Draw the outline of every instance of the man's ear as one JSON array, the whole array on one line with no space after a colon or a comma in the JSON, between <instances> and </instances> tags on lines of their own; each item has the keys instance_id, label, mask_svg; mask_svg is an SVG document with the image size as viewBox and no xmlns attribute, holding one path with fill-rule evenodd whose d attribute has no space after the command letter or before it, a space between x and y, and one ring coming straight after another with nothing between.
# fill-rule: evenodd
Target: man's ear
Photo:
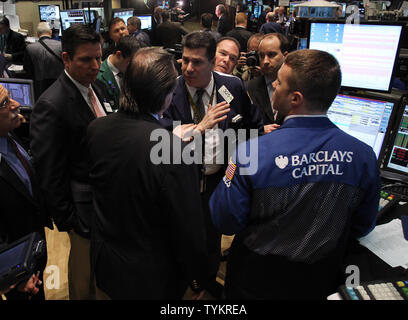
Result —
<instances>
[{"instance_id":1,"label":"man's ear","mask_svg":"<svg viewBox=\"0 0 408 320\"><path fill-rule=\"evenodd\" d=\"M288 51L285 51L283 54L284 58L285 57L288 55Z\"/></svg>"},{"instance_id":2,"label":"man's ear","mask_svg":"<svg viewBox=\"0 0 408 320\"><path fill-rule=\"evenodd\" d=\"M291 102L293 106L297 106L301 105L304 101L304 97L302 93L299 91L293 91L291 95Z\"/></svg>"},{"instance_id":3,"label":"man's ear","mask_svg":"<svg viewBox=\"0 0 408 320\"><path fill-rule=\"evenodd\" d=\"M70 63L71 59L68 53L69 52L64 52L66 51L62 52L62 59L65 66Z\"/></svg>"}]
</instances>

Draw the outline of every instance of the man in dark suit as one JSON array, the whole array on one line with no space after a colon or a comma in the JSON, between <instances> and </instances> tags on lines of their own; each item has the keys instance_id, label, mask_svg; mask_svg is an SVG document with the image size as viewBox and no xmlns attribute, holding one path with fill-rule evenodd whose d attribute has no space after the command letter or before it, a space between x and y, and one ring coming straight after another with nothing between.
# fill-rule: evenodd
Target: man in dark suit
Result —
<instances>
[{"instance_id":1,"label":"man in dark suit","mask_svg":"<svg viewBox=\"0 0 408 320\"><path fill-rule=\"evenodd\" d=\"M227 32L226 36L232 37L236 39L238 41L240 45L241 51L246 53L247 51L247 44L249 39L253 34L253 33L247 30L247 15L243 12L241 12L236 15L235 22L236 25L235 28L228 32Z\"/></svg>"},{"instance_id":2,"label":"man in dark suit","mask_svg":"<svg viewBox=\"0 0 408 320\"><path fill-rule=\"evenodd\" d=\"M253 106L245 90L241 80L233 76L225 75L212 71L214 67L216 44L215 39L207 32L192 32L186 36L183 42L182 75L178 79L177 87L170 106L164 114L162 122L169 129L173 129L173 121L180 121L182 125L196 123L195 132L203 136L205 148L203 159L204 164L201 177L201 196L207 231L207 245L209 254L208 273L210 285L209 291L215 296L219 293L212 289L211 284L215 284L215 280L220 258L221 236L212 225L208 204L210 195L223 176L225 160L228 156L223 157L221 146L224 142L218 135L218 129L224 131L230 128L235 129L256 129L262 132L263 126L262 118L257 108ZM238 115L242 117L240 121L236 122ZM221 164L216 160L222 157Z\"/></svg>"},{"instance_id":3,"label":"man in dark suit","mask_svg":"<svg viewBox=\"0 0 408 320\"><path fill-rule=\"evenodd\" d=\"M97 78L105 84L109 102L113 110L117 110L119 106L120 93L123 76L128 66L132 56L141 46L141 43L135 38L130 35L120 38L115 48L117 50L105 59L102 64Z\"/></svg>"},{"instance_id":4,"label":"man in dark suit","mask_svg":"<svg viewBox=\"0 0 408 320\"><path fill-rule=\"evenodd\" d=\"M156 41L158 46L162 46L165 48L175 48L175 44L181 44L182 40L182 37L188 33L186 29L178 22L173 22L169 20L169 13L167 10L163 10L162 15L163 22L157 27L156 32Z\"/></svg>"},{"instance_id":5,"label":"man in dark suit","mask_svg":"<svg viewBox=\"0 0 408 320\"><path fill-rule=\"evenodd\" d=\"M264 123L264 132L268 133L277 128L282 123L283 119L272 107L272 98L273 90L272 83L276 80L278 71L284 61L284 57L288 54L289 48L289 43L287 39L284 35L277 33L273 33L264 36L259 45L258 50L260 61L260 66L263 76L256 77L247 82L247 87L248 93L254 103L260 110L262 114Z\"/></svg>"},{"instance_id":6,"label":"man in dark suit","mask_svg":"<svg viewBox=\"0 0 408 320\"><path fill-rule=\"evenodd\" d=\"M264 34L273 33L279 33L284 34L284 31L282 27L279 23L275 22L275 15L273 12L269 12L266 17L266 21L268 21L262 25L259 31L259 32Z\"/></svg>"},{"instance_id":7,"label":"man in dark suit","mask_svg":"<svg viewBox=\"0 0 408 320\"><path fill-rule=\"evenodd\" d=\"M118 112L107 117L95 120L89 127L87 137L90 152L91 168L90 173L96 211L95 220L92 228L93 242L91 253L95 268L97 288L112 299L181 299L189 283L198 296L206 279L206 249L204 221L200 205L198 171L195 165L187 165L173 161L166 163L154 161L154 149L157 143L150 136L156 132L165 135L169 140L167 145L169 154L173 154L173 147L182 144L180 140L160 125L158 118L169 105L176 85L176 73L172 56L161 48L143 48L136 53L125 75L122 90L123 98Z\"/></svg>"},{"instance_id":8,"label":"man in dark suit","mask_svg":"<svg viewBox=\"0 0 408 320\"><path fill-rule=\"evenodd\" d=\"M33 155L35 168L39 174L40 185L46 197L46 204L59 230L69 232L71 247L68 270L69 275L70 299L92 299L94 295L90 278L89 242L91 218L93 214L92 195L89 183L89 165L86 146L84 138L88 124L97 117L105 116L107 112L112 111L105 97L103 84L95 81L98 74L101 62L101 47L99 35L95 31L84 25L73 25L64 32L62 39L62 56L65 66L65 70L53 85L45 91L35 105L31 117L31 147Z\"/></svg>"},{"instance_id":9,"label":"man in dark suit","mask_svg":"<svg viewBox=\"0 0 408 320\"><path fill-rule=\"evenodd\" d=\"M127 27L123 19L122 19L118 17L114 17L109 24L108 32L109 34L109 46L103 49L102 60L105 60L108 56L114 52L115 52L115 48L117 43L120 38L129 34Z\"/></svg>"},{"instance_id":10,"label":"man in dark suit","mask_svg":"<svg viewBox=\"0 0 408 320\"><path fill-rule=\"evenodd\" d=\"M34 171L30 163L30 157L18 142L13 138L11 134L13 130L19 127L24 118L19 113L19 106L18 102L10 98L6 89L0 85L0 249L5 246L12 243L33 232L37 232L45 239L44 227L47 226L52 229L52 223L45 211ZM29 299L28 293L34 293L36 299L44 299L44 291L42 286L38 287L42 278L42 272L45 267L47 258L45 257L41 267L41 273L26 286L24 284L19 286L15 289L8 292L6 296L8 300L19 299Z\"/></svg>"},{"instance_id":11,"label":"man in dark suit","mask_svg":"<svg viewBox=\"0 0 408 320\"><path fill-rule=\"evenodd\" d=\"M10 24L8 19L4 15L0 19L0 51L5 57L7 61L14 63L19 62L19 63L23 62L24 53L26 46L24 36L10 29Z\"/></svg>"},{"instance_id":12,"label":"man in dark suit","mask_svg":"<svg viewBox=\"0 0 408 320\"><path fill-rule=\"evenodd\" d=\"M47 22L40 22L37 27L37 34L39 38L39 41L28 45L24 57L24 69L34 81L36 101L42 93L59 77L64 69L64 66L62 60L62 55L61 42L56 40L51 39L52 35L52 31Z\"/></svg>"},{"instance_id":13,"label":"man in dark suit","mask_svg":"<svg viewBox=\"0 0 408 320\"><path fill-rule=\"evenodd\" d=\"M231 30L232 29L231 24L228 18L227 12L225 6L221 4L220 4L216 6L215 13L218 19L217 30L215 30L223 36L225 36L227 32Z\"/></svg>"}]
</instances>

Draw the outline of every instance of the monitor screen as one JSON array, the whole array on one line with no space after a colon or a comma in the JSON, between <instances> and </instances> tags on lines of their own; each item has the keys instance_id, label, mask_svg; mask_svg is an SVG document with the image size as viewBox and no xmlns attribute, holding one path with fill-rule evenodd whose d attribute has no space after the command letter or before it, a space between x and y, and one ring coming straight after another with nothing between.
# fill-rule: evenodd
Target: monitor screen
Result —
<instances>
[{"instance_id":1,"label":"monitor screen","mask_svg":"<svg viewBox=\"0 0 408 320\"><path fill-rule=\"evenodd\" d=\"M8 78L6 79L0 79L0 84L9 92L9 96L20 104L21 107L30 108L34 107L34 97L33 80L22 79Z\"/></svg>"},{"instance_id":2,"label":"monitor screen","mask_svg":"<svg viewBox=\"0 0 408 320\"><path fill-rule=\"evenodd\" d=\"M258 19L262 12L262 7L259 5L255 5L254 7L254 11L253 13L255 18Z\"/></svg>"},{"instance_id":3,"label":"monitor screen","mask_svg":"<svg viewBox=\"0 0 408 320\"><path fill-rule=\"evenodd\" d=\"M80 9L76 9L74 10L63 10L60 12L61 20L61 24L62 30L64 30L68 29L71 25L76 24L85 24L84 10Z\"/></svg>"},{"instance_id":4,"label":"monitor screen","mask_svg":"<svg viewBox=\"0 0 408 320\"><path fill-rule=\"evenodd\" d=\"M118 10L113 12L113 18L119 17L119 18L123 19L126 25L127 25L127 20L134 15L134 9L125 9L121 10Z\"/></svg>"},{"instance_id":5,"label":"monitor screen","mask_svg":"<svg viewBox=\"0 0 408 320\"><path fill-rule=\"evenodd\" d=\"M59 5L39 5L39 9L40 21L59 20L60 18L60 9Z\"/></svg>"},{"instance_id":6,"label":"monitor screen","mask_svg":"<svg viewBox=\"0 0 408 320\"><path fill-rule=\"evenodd\" d=\"M20 265L24 260L26 252L26 249L29 243L25 241L10 249L5 251L0 254L0 274L2 274L10 270L14 267L20 268L23 266L21 265Z\"/></svg>"},{"instance_id":7,"label":"monitor screen","mask_svg":"<svg viewBox=\"0 0 408 320\"><path fill-rule=\"evenodd\" d=\"M309 41L308 48L326 51L335 56L339 62L342 72L342 88L348 88L363 89L387 92L390 92L393 71L399 49L399 42L402 29L402 25L382 24L378 23L372 24L346 24L338 21L336 22L312 22L310 26Z\"/></svg>"},{"instance_id":8,"label":"monitor screen","mask_svg":"<svg viewBox=\"0 0 408 320\"><path fill-rule=\"evenodd\" d=\"M167 0L158 0L157 6L158 6L164 9L168 9L170 8L169 1Z\"/></svg>"},{"instance_id":9,"label":"monitor screen","mask_svg":"<svg viewBox=\"0 0 408 320\"><path fill-rule=\"evenodd\" d=\"M93 23L95 18L95 12L91 10L92 11L89 11L86 9L84 11L85 19L86 23ZM91 18L89 20L89 12L90 12L90 14Z\"/></svg>"},{"instance_id":10,"label":"monitor screen","mask_svg":"<svg viewBox=\"0 0 408 320\"><path fill-rule=\"evenodd\" d=\"M400 116L396 122L398 126L395 130L388 155L385 162L385 168L390 169L397 174L408 175L408 104L403 105Z\"/></svg>"},{"instance_id":11,"label":"monitor screen","mask_svg":"<svg viewBox=\"0 0 408 320\"><path fill-rule=\"evenodd\" d=\"M147 29L148 30L152 30L152 15L137 15L141 22L141 29L143 30Z\"/></svg>"},{"instance_id":12,"label":"monitor screen","mask_svg":"<svg viewBox=\"0 0 408 320\"><path fill-rule=\"evenodd\" d=\"M394 108L394 103L392 102L364 97L351 96L338 94L327 113L330 120L338 127L347 133L369 145L372 147L378 159L380 159L380 155L388 128L390 123L391 115Z\"/></svg>"}]
</instances>

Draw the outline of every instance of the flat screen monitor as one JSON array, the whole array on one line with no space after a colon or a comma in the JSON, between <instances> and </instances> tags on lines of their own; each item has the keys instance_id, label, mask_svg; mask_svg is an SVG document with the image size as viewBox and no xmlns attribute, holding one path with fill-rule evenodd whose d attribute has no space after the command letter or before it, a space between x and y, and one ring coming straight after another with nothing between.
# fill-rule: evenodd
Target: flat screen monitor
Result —
<instances>
[{"instance_id":1,"label":"flat screen monitor","mask_svg":"<svg viewBox=\"0 0 408 320\"><path fill-rule=\"evenodd\" d=\"M393 176L399 180L408 181L408 99L403 99L399 114L396 119L396 126L393 130L393 134L390 141L390 146L387 154L384 161L383 171L390 173L390 176L386 176L389 178L393 178Z\"/></svg>"},{"instance_id":2,"label":"flat screen monitor","mask_svg":"<svg viewBox=\"0 0 408 320\"><path fill-rule=\"evenodd\" d=\"M39 5L39 11L40 21L42 21L59 20L60 18L60 6L58 5Z\"/></svg>"},{"instance_id":3,"label":"flat screen monitor","mask_svg":"<svg viewBox=\"0 0 408 320\"><path fill-rule=\"evenodd\" d=\"M152 15L135 15L140 19L141 23L141 29L144 30L152 30Z\"/></svg>"},{"instance_id":4,"label":"flat screen monitor","mask_svg":"<svg viewBox=\"0 0 408 320\"><path fill-rule=\"evenodd\" d=\"M86 24L85 20L84 11L83 9L73 9L71 10L63 10L60 12L61 20L61 27L63 31L69 28L71 25L76 24Z\"/></svg>"},{"instance_id":5,"label":"flat screen monitor","mask_svg":"<svg viewBox=\"0 0 408 320\"><path fill-rule=\"evenodd\" d=\"M130 8L129 9L125 9L115 10L113 12L113 18L119 17L119 18L123 19L126 25L127 25L127 20L134 15L134 9Z\"/></svg>"},{"instance_id":6,"label":"flat screen monitor","mask_svg":"<svg viewBox=\"0 0 408 320\"><path fill-rule=\"evenodd\" d=\"M253 13L255 18L258 19L262 12L262 7L259 5L255 5L254 7L254 11Z\"/></svg>"},{"instance_id":7,"label":"flat screen monitor","mask_svg":"<svg viewBox=\"0 0 408 320\"><path fill-rule=\"evenodd\" d=\"M9 96L20 104L20 107L23 109L27 108L32 109L35 103L33 81L26 79L8 78L0 79L0 84L9 92Z\"/></svg>"},{"instance_id":8,"label":"flat screen monitor","mask_svg":"<svg viewBox=\"0 0 408 320\"><path fill-rule=\"evenodd\" d=\"M391 101L381 100L365 97L338 94L327 113L330 120L338 127L342 130L372 147L379 161L382 157L387 132L391 129L391 121L395 103Z\"/></svg>"},{"instance_id":9,"label":"flat screen monitor","mask_svg":"<svg viewBox=\"0 0 408 320\"><path fill-rule=\"evenodd\" d=\"M95 19L95 11L92 10L90 11L86 9L84 9L84 14L86 23L93 23Z\"/></svg>"},{"instance_id":10,"label":"flat screen monitor","mask_svg":"<svg viewBox=\"0 0 408 320\"><path fill-rule=\"evenodd\" d=\"M399 51L399 43L402 30L402 25L393 24L360 22L360 24L346 24L345 21L325 22L311 22L308 40L308 47L311 49L316 49L328 52L335 56L341 66L342 74L342 80L341 87L351 89L362 89L386 92L391 92L392 77Z\"/></svg>"},{"instance_id":11,"label":"flat screen monitor","mask_svg":"<svg viewBox=\"0 0 408 320\"><path fill-rule=\"evenodd\" d=\"M168 9L170 8L169 1L167 0L158 0L157 6L158 6L164 9Z\"/></svg>"}]
</instances>

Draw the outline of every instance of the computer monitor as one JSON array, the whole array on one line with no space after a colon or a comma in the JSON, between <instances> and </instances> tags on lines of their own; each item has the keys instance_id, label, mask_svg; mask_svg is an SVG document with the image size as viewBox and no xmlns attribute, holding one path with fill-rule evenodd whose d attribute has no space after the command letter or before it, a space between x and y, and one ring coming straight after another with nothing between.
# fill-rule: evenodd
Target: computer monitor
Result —
<instances>
[{"instance_id":1,"label":"computer monitor","mask_svg":"<svg viewBox=\"0 0 408 320\"><path fill-rule=\"evenodd\" d=\"M51 20L59 20L60 18L60 6L58 5L40 5L38 6L39 10L40 21L46 21L44 22Z\"/></svg>"},{"instance_id":2,"label":"computer monitor","mask_svg":"<svg viewBox=\"0 0 408 320\"><path fill-rule=\"evenodd\" d=\"M382 157L387 134L391 129L391 125L392 113L395 108L395 103L391 101L375 99L365 96L355 96L338 94L327 113L330 120L338 127L342 130L372 147L379 161Z\"/></svg>"},{"instance_id":3,"label":"computer monitor","mask_svg":"<svg viewBox=\"0 0 408 320\"><path fill-rule=\"evenodd\" d=\"M152 15L144 14L146 15L135 15L140 19L141 23L141 29L144 30L152 30Z\"/></svg>"},{"instance_id":4,"label":"computer monitor","mask_svg":"<svg viewBox=\"0 0 408 320\"><path fill-rule=\"evenodd\" d=\"M33 80L26 79L8 78L0 78L0 84L9 92L9 96L20 104L20 107L22 110L27 109L32 109L35 103L34 94Z\"/></svg>"},{"instance_id":5,"label":"computer monitor","mask_svg":"<svg viewBox=\"0 0 408 320\"><path fill-rule=\"evenodd\" d=\"M253 14L256 19L258 19L260 16L262 12L262 6L260 5L256 5L254 6L254 10Z\"/></svg>"},{"instance_id":6,"label":"computer monitor","mask_svg":"<svg viewBox=\"0 0 408 320\"><path fill-rule=\"evenodd\" d=\"M63 31L69 28L71 25L76 24L86 24L85 20L84 11L83 9L73 9L71 10L63 10L60 12L61 20L61 28Z\"/></svg>"},{"instance_id":7,"label":"computer monitor","mask_svg":"<svg viewBox=\"0 0 408 320\"><path fill-rule=\"evenodd\" d=\"M158 0L157 6L158 6L164 9L168 9L170 8L169 1L167 0Z\"/></svg>"},{"instance_id":8,"label":"computer monitor","mask_svg":"<svg viewBox=\"0 0 408 320\"><path fill-rule=\"evenodd\" d=\"M408 99L406 96L402 101L398 115L395 122L395 128L392 129L393 133L390 140L390 145L384 160L382 171L382 175L387 178L401 180L408 182Z\"/></svg>"},{"instance_id":9,"label":"computer monitor","mask_svg":"<svg viewBox=\"0 0 408 320\"><path fill-rule=\"evenodd\" d=\"M119 17L119 18L123 19L126 25L127 25L127 20L134 15L134 9L130 8L128 9L114 9L113 12L113 18Z\"/></svg>"},{"instance_id":10,"label":"computer monitor","mask_svg":"<svg viewBox=\"0 0 408 320\"><path fill-rule=\"evenodd\" d=\"M86 9L84 9L84 14L86 23L93 23L95 19L95 11L92 10L90 11Z\"/></svg>"},{"instance_id":11,"label":"computer monitor","mask_svg":"<svg viewBox=\"0 0 408 320\"><path fill-rule=\"evenodd\" d=\"M399 43L402 30L402 24L396 24L377 22L372 23L368 22L360 22L360 24L346 24L345 21L322 21L315 22L311 21L308 40L308 48L326 51L335 56L339 62L342 72L342 81L341 85L343 89L362 89L384 92L391 92L392 77L399 51Z\"/></svg>"}]
</instances>

